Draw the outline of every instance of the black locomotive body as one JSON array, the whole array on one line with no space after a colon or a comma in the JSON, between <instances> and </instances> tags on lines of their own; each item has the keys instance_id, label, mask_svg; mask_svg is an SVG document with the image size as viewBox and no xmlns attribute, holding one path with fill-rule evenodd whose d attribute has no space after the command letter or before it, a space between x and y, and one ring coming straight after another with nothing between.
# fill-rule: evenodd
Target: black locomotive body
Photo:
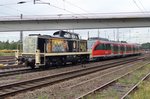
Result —
<instances>
[{"instance_id":1,"label":"black locomotive body","mask_svg":"<svg viewBox=\"0 0 150 99\"><path fill-rule=\"evenodd\" d=\"M36 34L31 34L27 37L25 39L23 43L23 51L20 61L21 59L23 63L24 61L26 65L31 67L32 68L42 65L46 66L50 66L54 64L64 65L69 62L74 63L82 62L90 60L89 59L89 52L87 52L87 40L80 40L78 34L64 31L58 31L54 33L53 36Z\"/></svg>"}]
</instances>

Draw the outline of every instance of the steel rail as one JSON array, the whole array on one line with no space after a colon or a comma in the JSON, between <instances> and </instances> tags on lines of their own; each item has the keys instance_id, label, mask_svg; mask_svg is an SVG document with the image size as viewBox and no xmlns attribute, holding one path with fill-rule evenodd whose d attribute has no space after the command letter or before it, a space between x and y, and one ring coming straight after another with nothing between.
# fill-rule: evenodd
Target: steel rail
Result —
<instances>
[{"instance_id":1,"label":"steel rail","mask_svg":"<svg viewBox=\"0 0 150 99\"><path fill-rule=\"evenodd\" d=\"M19 65L13 64L15 65L11 65L0 67L0 70L9 69L20 68L27 67L24 65Z\"/></svg>"}]
</instances>

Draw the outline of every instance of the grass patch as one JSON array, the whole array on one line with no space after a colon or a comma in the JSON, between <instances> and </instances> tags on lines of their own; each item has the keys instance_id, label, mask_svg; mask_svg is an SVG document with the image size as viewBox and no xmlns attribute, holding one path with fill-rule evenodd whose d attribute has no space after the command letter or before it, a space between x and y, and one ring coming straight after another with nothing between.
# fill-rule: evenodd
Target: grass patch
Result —
<instances>
[{"instance_id":1,"label":"grass patch","mask_svg":"<svg viewBox=\"0 0 150 99\"><path fill-rule=\"evenodd\" d=\"M42 92L41 94L40 92L39 96L38 94L36 99L50 99L48 95L47 94Z\"/></svg>"},{"instance_id":2,"label":"grass patch","mask_svg":"<svg viewBox=\"0 0 150 99\"><path fill-rule=\"evenodd\" d=\"M127 84L125 85L130 84L134 84L138 82L140 78L141 79L144 75L145 77L145 73L146 75L150 70L149 66L150 66L150 65L146 65L148 66L146 66L142 69L135 71L137 72L132 73L132 75L129 75L124 78L119 79L118 82L120 83Z\"/></svg>"},{"instance_id":3,"label":"grass patch","mask_svg":"<svg viewBox=\"0 0 150 99\"><path fill-rule=\"evenodd\" d=\"M119 97L117 95L117 91L116 90L112 88L108 88L107 90L103 90L102 92L97 92L88 96L89 97L83 97L82 99L112 99L113 96L113 99L119 99ZM106 97L107 97L108 98L106 98Z\"/></svg>"},{"instance_id":4,"label":"grass patch","mask_svg":"<svg viewBox=\"0 0 150 99\"><path fill-rule=\"evenodd\" d=\"M150 82L146 81L145 83L145 81L143 82L138 86L139 90L138 90L134 93L130 95L129 94L129 99L150 99Z\"/></svg>"},{"instance_id":5,"label":"grass patch","mask_svg":"<svg viewBox=\"0 0 150 99\"><path fill-rule=\"evenodd\" d=\"M101 90L93 94L86 96L88 97L82 98L85 99L119 99L120 93L118 90L119 89L115 86L117 85L124 86L126 87L121 87L125 89L122 89L126 91L128 90L140 80L148 73L150 72L150 65L147 65L141 68L142 69L137 70L130 74L118 80L116 84L114 86L116 87L111 86L106 89L101 91ZM135 95L135 96L128 98L127 99L150 99L150 83L149 84L149 86L145 86L148 88L146 89L143 88L143 93L141 93L141 96L138 95L140 92ZM148 84L144 84L146 85L148 85ZM147 92L144 91L147 90ZM142 88L142 85L141 86ZM142 98L141 97L142 95ZM134 97L136 98L133 98Z\"/></svg>"},{"instance_id":6,"label":"grass patch","mask_svg":"<svg viewBox=\"0 0 150 99\"><path fill-rule=\"evenodd\" d=\"M0 56L15 56L15 53L8 53L0 52Z\"/></svg>"}]
</instances>

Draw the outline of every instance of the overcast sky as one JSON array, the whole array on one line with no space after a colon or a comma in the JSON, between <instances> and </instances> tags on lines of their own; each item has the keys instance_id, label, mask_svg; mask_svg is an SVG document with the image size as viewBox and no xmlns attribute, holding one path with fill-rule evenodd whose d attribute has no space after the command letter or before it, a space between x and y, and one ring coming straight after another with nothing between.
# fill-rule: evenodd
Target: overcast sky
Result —
<instances>
[{"instance_id":1,"label":"overcast sky","mask_svg":"<svg viewBox=\"0 0 150 99\"><path fill-rule=\"evenodd\" d=\"M1 0L0 5L0 16L3 17L10 16L8 17L20 16L20 14L26 15L49 15L68 14L77 14L104 13L115 13L134 12L141 12L141 13L150 11L150 5L149 7L150 1L148 0L37 0L36 4L33 4L33 0ZM149 35L150 35L149 30L149 28L131 28L127 29L101 29L99 30L100 34L101 37L105 37L111 39L116 40L116 36L117 32L120 33L119 36L120 40L126 40L129 42L135 43L139 43L150 42ZM13 32L9 33L4 32L0 34L0 40L15 40L15 41L19 40L19 32L15 33ZM98 29L94 29L94 30L75 30L75 32L79 33L82 37L86 39L87 37L87 32L89 31L91 37L98 34ZM35 32L27 31L29 32L24 32L24 36L26 36L31 33L38 33L51 34L55 31L39 31ZM17 4L20 3L22 4Z\"/></svg>"}]
</instances>

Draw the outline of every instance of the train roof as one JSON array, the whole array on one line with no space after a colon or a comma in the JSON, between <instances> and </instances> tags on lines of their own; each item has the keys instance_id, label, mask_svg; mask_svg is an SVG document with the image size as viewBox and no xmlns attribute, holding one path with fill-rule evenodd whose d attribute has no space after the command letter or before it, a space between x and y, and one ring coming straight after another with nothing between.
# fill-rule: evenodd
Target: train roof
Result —
<instances>
[{"instance_id":1,"label":"train roof","mask_svg":"<svg viewBox=\"0 0 150 99\"><path fill-rule=\"evenodd\" d=\"M71 32L60 30L61 31L54 32L53 36L58 37L66 38L75 39L79 39L79 35L78 37L79 34Z\"/></svg>"},{"instance_id":2,"label":"train roof","mask_svg":"<svg viewBox=\"0 0 150 99\"><path fill-rule=\"evenodd\" d=\"M61 31L54 32L52 36L51 35L47 35L35 34L29 34L29 36L36 36L40 38L51 38L49 37L54 38L61 38L74 39L79 39L79 37L77 33L75 33L59 30Z\"/></svg>"},{"instance_id":3,"label":"train roof","mask_svg":"<svg viewBox=\"0 0 150 99\"><path fill-rule=\"evenodd\" d=\"M109 41L109 39L98 37L91 37L87 39L90 40L100 40L105 41Z\"/></svg>"}]
</instances>

